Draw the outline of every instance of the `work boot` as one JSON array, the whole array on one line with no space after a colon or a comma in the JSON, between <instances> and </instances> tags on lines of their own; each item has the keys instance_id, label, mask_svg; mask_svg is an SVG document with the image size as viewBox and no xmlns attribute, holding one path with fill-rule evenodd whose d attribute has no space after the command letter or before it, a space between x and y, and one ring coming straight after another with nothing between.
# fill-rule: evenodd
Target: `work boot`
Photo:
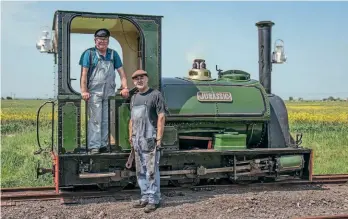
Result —
<instances>
[{"instance_id":1,"label":"work boot","mask_svg":"<svg viewBox=\"0 0 348 219\"><path fill-rule=\"evenodd\" d=\"M106 147L101 147L99 151L101 152L99 153L108 153L109 152L109 148L105 146Z\"/></svg>"},{"instance_id":2,"label":"work boot","mask_svg":"<svg viewBox=\"0 0 348 219\"><path fill-rule=\"evenodd\" d=\"M139 200L133 204L133 208L143 208L149 203L146 201Z\"/></svg>"},{"instance_id":3,"label":"work boot","mask_svg":"<svg viewBox=\"0 0 348 219\"><path fill-rule=\"evenodd\" d=\"M150 204L146 205L146 206L144 210L145 213L149 213L156 210L158 208L159 204Z\"/></svg>"},{"instance_id":4,"label":"work boot","mask_svg":"<svg viewBox=\"0 0 348 219\"><path fill-rule=\"evenodd\" d=\"M90 150L90 154L99 154L99 149L95 148L94 148Z\"/></svg>"}]
</instances>

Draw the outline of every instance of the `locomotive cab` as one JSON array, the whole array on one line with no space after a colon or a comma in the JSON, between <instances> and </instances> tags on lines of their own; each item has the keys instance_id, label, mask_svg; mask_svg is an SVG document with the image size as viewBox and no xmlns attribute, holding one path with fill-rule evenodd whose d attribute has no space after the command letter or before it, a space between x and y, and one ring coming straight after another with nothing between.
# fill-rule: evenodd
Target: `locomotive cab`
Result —
<instances>
[{"instance_id":1,"label":"locomotive cab","mask_svg":"<svg viewBox=\"0 0 348 219\"><path fill-rule=\"evenodd\" d=\"M102 18L104 17L96 17L84 15L85 16L76 16L71 19L70 30L70 34L86 34L90 35L90 44L93 48L93 35L96 30L100 28L107 28L110 32L110 38L116 40L120 45L122 50L117 52L120 54L122 53L123 63L123 67L125 71L127 79L127 87L131 90L134 86L131 79L132 73L139 69L142 69L144 65L144 46L142 46L144 43L144 38L143 33L138 24L130 19L119 17L111 18L113 17ZM111 47L109 43L109 48L116 49ZM70 48L74 45L70 44ZM69 52L67 56L71 56Z\"/></svg>"},{"instance_id":2,"label":"locomotive cab","mask_svg":"<svg viewBox=\"0 0 348 219\"><path fill-rule=\"evenodd\" d=\"M37 46L42 52L46 52L41 48L53 48L45 51L55 56L57 67L55 78L55 99L57 99L59 116L58 117L58 135L63 137L58 138L58 153L60 154L85 152L86 148L87 119L86 103L82 100L80 92L80 83L74 90L73 80L81 81L73 76L80 76L80 72L76 73L71 67L78 64L70 60L78 60L82 53L78 54L78 57L72 57L73 51L72 34L77 35L90 35L90 44L83 50L94 47L93 35L97 29L106 28L110 31L110 39L115 39L119 44L122 51L116 51L122 55L123 68L126 74L127 82L127 86L130 91L130 97L126 100L121 97L119 88L117 90L114 97L110 98L109 103L110 108L109 117L110 150L120 149L118 145L124 145L128 148L130 147L126 139L125 126L127 122L122 120L125 116L119 116L124 113L124 108L129 108L127 104L131 96L135 91L131 76L133 72L139 69L143 69L147 71L151 80L149 80L149 86L160 89L161 67L160 59L161 47L161 16L117 14L95 13L67 11L56 11L53 22L52 47L45 47L41 41Z\"/></svg>"}]
</instances>

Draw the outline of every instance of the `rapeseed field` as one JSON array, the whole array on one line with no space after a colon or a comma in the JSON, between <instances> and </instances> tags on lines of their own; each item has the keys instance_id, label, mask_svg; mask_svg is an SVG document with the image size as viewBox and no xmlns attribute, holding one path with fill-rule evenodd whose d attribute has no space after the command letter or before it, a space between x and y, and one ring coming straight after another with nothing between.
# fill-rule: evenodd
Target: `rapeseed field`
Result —
<instances>
[{"instance_id":1,"label":"rapeseed field","mask_svg":"<svg viewBox=\"0 0 348 219\"><path fill-rule=\"evenodd\" d=\"M300 132L303 134L302 146L314 149L314 174L339 173L348 173L348 101L336 102L317 102L286 102L289 118L290 128L293 135ZM36 135L36 116L38 108L45 101L41 100L2 100L1 113L1 179L3 187L18 186L39 186L52 184L52 179L50 173L36 180L36 169L37 161L40 160L40 165L44 167L51 167L51 162L49 153L43 153L35 157L33 153L38 150ZM52 113L51 110L51 105L47 104L41 111L40 116L40 142L43 148L50 148L51 124ZM55 113L55 124L57 120L57 113ZM82 124L84 124L84 116L82 116Z\"/></svg>"},{"instance_id":2,"label":"rapeseed field","mask_svg":"<svg viewBox=\"0 0 348 219\"><path fill-rule=\"evenodd\" d=\"M324 124L348 124L348 102L315 102L299 103L291 102L287 104L287 108L289 112L289 120L294 124L299 124L297 123L304 124L304 123L311 124L315 123Z\"/></svg>"}]
</instances>

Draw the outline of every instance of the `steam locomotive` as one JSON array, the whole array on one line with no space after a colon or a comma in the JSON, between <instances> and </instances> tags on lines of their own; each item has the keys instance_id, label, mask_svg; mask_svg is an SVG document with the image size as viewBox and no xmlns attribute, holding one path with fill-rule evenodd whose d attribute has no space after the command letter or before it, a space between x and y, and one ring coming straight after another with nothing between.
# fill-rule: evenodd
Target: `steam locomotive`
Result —
<instances>
[{"instance_id":1,"label":"steam locomotive","mask_svg":"<svg viewBox=\"0 0 348 219\"><path fill-rule=\"evenodd\" d=\"M161 186L171 185L182 186L224 181L230 183L246 182L262 180L276 180L283 178L306 180L312 180L312 149L300 147L302 134L292 137L289 130L288 115L283 99L271 92L271 65L284 63L286 59L282 45L277 45L273 53L271 49L271 32L274 22L264 21L256 23L258 29L259 65L259 80L251 79L249 73L242 70L222 70L215 67L218 76L214 78L205 59L193 59L193 65L185 77L162 77L161 55L162 43L162 16L84 12L76 11L55 11L51 38L47 30L37 44L37 49L44 53L53 54L58 68L56 79L56 93L54 101L45 102L40 108L47 104L52 104L52 112L58 113L58 123L52 117L52 140L51 144L52 168L37 167L37 176L48 173L53 175L57 193L61 189L84 185L96 185L103 189L112 186L124 187L128 185L136 186L135 165L130 168L125 167L131 152L128 137L128 123L130 116L130 99L138 90L129 82L130 96L127 100L122 98L117 89L116 95L109 99L109 153L89 154L86 149L84 132L88 127L81 122L83 117L87 119L86 111L82 111L84 102L79 92L74 90L71 85L70 62L70 35L74 33L92 34L99 28L107 27L122 47L123 58L128 81L131 82L131 73L138 69L145 69L149 75L149 86L161 91L167 104L168 110L162 143L163 147L160 163ZM137 46L137 50L130 48L129 44ZM40 138L38 132L38 143L40 147Z\"/></svg>"}]
</instances>

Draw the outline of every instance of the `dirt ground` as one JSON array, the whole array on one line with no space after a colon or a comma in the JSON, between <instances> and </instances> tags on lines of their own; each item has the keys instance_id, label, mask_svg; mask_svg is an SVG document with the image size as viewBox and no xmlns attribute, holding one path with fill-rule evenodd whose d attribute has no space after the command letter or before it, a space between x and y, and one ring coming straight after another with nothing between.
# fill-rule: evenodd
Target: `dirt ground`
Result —
<instances>
[{"instance_id":1,"label":"dirt ground","mask_svg":"<svg viewBox=\"0 0 348 219\"><path fill-rule=\"evenodd\" d=\"M132 202L138 198L138 194L130 195L126 197L115 197L92 199L79 200L79 204L67 205L61 204L59 200L45 201L18 202L15 206L10 206L2 207L1 212L1 218L43 218L47 219L56 218L97 218L95 219L108 218L136 219L149 218L153 219L160 218L198 219L249 218L292 218L303 217L313 215L327 215L348 214L348 184L344 185L302 185L270 188L268 187L246 187L235 189L217 189L210 191L174 191L162 193L162 206L154 212L144 214L143 209L135 209L131 208Z\"/></svg>"}]
</instances>

